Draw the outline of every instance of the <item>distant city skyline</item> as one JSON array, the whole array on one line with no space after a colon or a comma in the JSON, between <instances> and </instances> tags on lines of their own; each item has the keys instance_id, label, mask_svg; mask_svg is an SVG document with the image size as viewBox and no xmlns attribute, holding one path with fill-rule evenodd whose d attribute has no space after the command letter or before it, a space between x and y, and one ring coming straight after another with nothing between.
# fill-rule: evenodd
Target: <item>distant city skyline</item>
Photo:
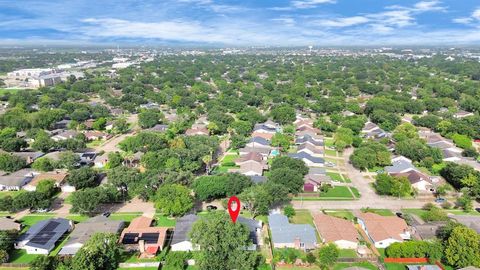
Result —
<instances>
[{"instance_id":1,"label":"distant city skyline","mask_svg":"<svg viewBox=\"0 0 480 270\"><path fill-rule=\"evenodd\" d=\"M140 45L145 44L178 45L245 46L389 46L416 45L420 46L457 45L480 45L480 2L475 0L429 0L425 1L395 0L270 0L266 1L170 0L157 1L149 0L126 0L122 1L106 0L57 1L27 0L18 1L0 0L0 45L54 45L117 44Z\"/></svg>"}]
</instances>

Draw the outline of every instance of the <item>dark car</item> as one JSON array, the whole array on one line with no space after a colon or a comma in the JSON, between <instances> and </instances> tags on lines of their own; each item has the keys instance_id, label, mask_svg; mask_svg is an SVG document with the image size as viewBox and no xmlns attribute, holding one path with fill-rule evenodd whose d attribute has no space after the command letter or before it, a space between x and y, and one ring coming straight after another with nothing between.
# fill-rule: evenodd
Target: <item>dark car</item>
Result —
<instances>
[{"instance_id":1,"label":"dark car","mask_svg":"<svg viewBox=\"0 0 480 270\"><path fill-rule=\"evenodd\" d=\"M210 211L213 210L217 210L218 208L218 207L213 205L209 205L205 208Z\"/></svg>"},{"instance_id":2,"label":"dark car","mask_svg":"<svg viewBox=\"0 0 480 270\"><path fill-rule=\"evenodd\" d=\"M434 201L437 203L442 203L446 202L446 199L444 198L438 198Z\"/></svg>"},{"instance_id":3,"label":"dark car","mask_svg":"<svg viewBox=\"0 0 480 270\"><path fill-rule=\"evenodd\" d=\"M102 215L102 216L107 217L108 217L112 214L109 212L104 212Z\"/></svg>"},{"instance_id":4,"label":"dark car","mask_svg":"<svg viewBox=\"0 0 480 270\"><path fill-rule=\"evenodd\" d=\"M397 217L402 218L403 218L403 213L399 212L397 212L395 213Z\"/></svg>"}]
</instances>

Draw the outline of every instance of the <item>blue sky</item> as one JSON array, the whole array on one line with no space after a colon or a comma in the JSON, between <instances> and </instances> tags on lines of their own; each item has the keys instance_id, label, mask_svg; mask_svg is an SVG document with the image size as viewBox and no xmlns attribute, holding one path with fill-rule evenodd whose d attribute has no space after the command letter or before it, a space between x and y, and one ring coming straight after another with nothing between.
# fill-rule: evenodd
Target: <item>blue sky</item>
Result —
<instances>
[{"instance_id":1,"label":"blue sky","mask_svg":"<svg viewBox=\"0 0 480 270\"><path fill-rule=\"evenodd\" d=\"M480 0L474 0L304 0L251 0L237 1L215 0L70 0L0 0L0 44L94 44L98 43L111 44L174 44L235 46L251 46L268 45L281 46L382 45L480 45Z\"/></svg>"}]
</instances>

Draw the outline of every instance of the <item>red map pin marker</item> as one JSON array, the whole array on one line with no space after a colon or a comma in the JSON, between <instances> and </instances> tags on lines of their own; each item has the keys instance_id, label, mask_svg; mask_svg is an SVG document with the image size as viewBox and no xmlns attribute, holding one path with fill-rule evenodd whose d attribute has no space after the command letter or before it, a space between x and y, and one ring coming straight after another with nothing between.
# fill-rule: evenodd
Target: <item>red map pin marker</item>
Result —
<instances>
[{"instance_id":1,"label":"red map pin marker","mask_svg":"<svg viewBox=\"0 0 480 270\"><path fill-rule=\"evenodd\" d=\"M240 212L240 200L235 196L231 196L228 202L228 210L233 223L235 223Z\"/></svg>"}]
</instances>

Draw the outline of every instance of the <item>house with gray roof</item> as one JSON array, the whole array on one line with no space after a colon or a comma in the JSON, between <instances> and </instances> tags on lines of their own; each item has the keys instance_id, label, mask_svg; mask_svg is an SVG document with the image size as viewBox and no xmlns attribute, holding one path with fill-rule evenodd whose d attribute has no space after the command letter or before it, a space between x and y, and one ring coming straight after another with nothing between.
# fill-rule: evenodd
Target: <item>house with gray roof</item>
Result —
<instances>
[{"instance_id":1,"label":"house with gray roof","mask_svg":"<svg viewBox=\"0 0 480 270\"><path fill-rule=\"evenodd\" d=\"M291 224L286 216L278 213L270 214L268 218L271 233L272 241L274 248L294 248L304 250L309 250L317 248L317 240L315 230L311 225L307 224Z\"/></svg>"},{"instance_id":2,"label":"house with gray roof","mask_svg":"<svg viewBox=\"0 0 480 270\"><path fill-rule=\"evenodd\" d=\"M190 214L177 219L177 220L172 239L171 244L171 251L191 251L195 249L192 244L191 240L189 236L189 233L192 228L193 224L198 220L198 216Z\"/></svg>"},{"instance_id":3,"label":"house with gray roof","mask_svg":"<svg viewBox=\"0 0 480 270\"><path fill-rule=\"evenodd\" d=\"M303 144L308 143L314 146L323 146L324 144L323 140L319 139L318 140L313 137L312 136L307 134L307 135L302 136L295 139L295 143L296 145L300 145Z\"/></svg>"},{"instance_id":4,"label":"house with gray roof","mask_svg":"<svg viewBox=\"0 0 480 270\"><path fill-rule=\"evenodd\" d=\"M273 148L270 146L270 141L266 140L265 138L259 137L252 137L246 145L246 147L259 148L265 148L269 149Z\"/></svg>"},{"instance_id":5,"label":"house with gray roof","mask_svg":"<svg viewBox=\"0 0 480 270\"><path fill-rule=\"evenodd\" d=\"M451 215L450 218L476 231L476 232L480 234L480 216L466 215Z\"/></svg>"},{"instance_id":6,"label":"house with gray roof","mask_svg":"<svg viewBox=\"0 0 480 270\"><path fill-rule=\"evenodd\" d=\"M0 191L4 190L13 191L17 191L30 182L38 173L37 173L31 169L22 169L20 170L9 174L5 174L1 176L0 177Z\"/></svg>"},{"instance_id":7,"label":"house with gray roof","mask_svg":"<svg viewBox=\"0 0 480 270\"><path fill-rule=\"evenodd\" d=\"M249 176L253 183L257 184L266 182L267 180L268 179L264 176L260 175L251 175Z\"/></svg>"},{"instance_id":8,"label":"house with gray roof","mask_svg":"<svg viewBox=\"0 0 480 270\"><path fill-rule=\"evenodd\" d=\"M387 166L385 167L385 171L390 174L393 173L404 173L412 170L416 170L415 166L412 164L411 160L408 159L402 156L398 157L396 157L392 159L392 164L391 166Z\"/></svg>"},{"instance_id":9,"label":"house with gray roof","mask_svg":"<svg viewBox=\"0 0 480 270\"><path fill-rule=\"evenodd\" d=\"M268 133L275 134L277 132L277 128L269 126L270 125L260 124L256 124L254 127L253 131L256 132L264 133Z\"/></svg>"},{"instance_id":10,"label":"house with gray roof","mask_svg":"<svg viewBox=\"0 0 480 270\"><path fill-rule=\"evenodd\" d=\"M324 158L312 156L304 152L298 152L300 153L289 154L290 157L297 159L303 160L307 166L312 167L323 167L325 162Z\"/></svg>"},{"instance_id":11,"label":"house with gray roof","mask_svg":"<svg viewBox=\"0 0 480 270\"><path fill-rule=\"evenodd\" d=\"M260 241L262 240L261 237L261 232L263 224L262 221L254 220L256 219L251 219L240 216L237 219L238 222L245 225L249 229L250 233L249 236L252 243L252 245L247 249L250 250L256 250L258 245L261 245Z\"/></svg>"},{"instance_id":12,"label":"house with gray roof","mask_svg":"<svg viewBox=\"0 0 480 270\"><path fill-rule=\"evenodd\" d=\"M148 129L148 131L162 133L166 131L167 131L168 127L168 125L162 124L158 124L152 127L153 128Z\"/></svg>"},{"instance_id":13,"label":"house with gray roof","mask_svg":"<svg viewBox=\"0 0 480 270\"><path fill-rule=\"evenodd\" d=\"M23 234L16 240L15 245L15 249L25 249L28 254L41 254L48 255L50 251L54 249L57 242L62 238L64 234L71 230L73 227L73 223L69 220L61 218L52 218L54 219L43 220L38 222L31 227L27 232Z\"/></svg>"},{"instance_id":14,"label":"house with gray roof","mask_svg":"<svg viewBox=\"0 0 480 270\"><path fill-rule=\"evenodd\" d=\"M69 236L68 240L59 252L58 255L75 255L82 246L90 239L93 234L98 233L111 233L116 234L120 232L125 225L123 221L118 221L109 219L104 216L97 216L91 218L84 222L77 224L72 232Z\"/></svg>"}]
</instances>

